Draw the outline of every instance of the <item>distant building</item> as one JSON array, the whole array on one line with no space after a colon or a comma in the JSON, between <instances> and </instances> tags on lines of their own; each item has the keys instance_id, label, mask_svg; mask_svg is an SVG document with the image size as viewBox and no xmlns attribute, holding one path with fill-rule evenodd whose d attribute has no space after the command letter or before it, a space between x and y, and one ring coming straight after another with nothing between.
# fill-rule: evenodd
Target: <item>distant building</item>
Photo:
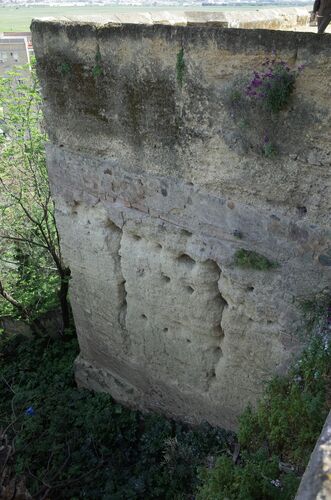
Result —
<instances>
[{"instance_id":1,"label":"distant building","mask_svg":"<svg viewBox=\"0 0 331 500\"><path fill-rule=\"evenodd\" d=\"M27 38L28 50L30 51L34 50L32 48L32 36L31 32L4 32L3 31L2 36L7 37L25 37Z\"/></svg>"},{"instance_id":2,"label":"distant building","mask_svg":"<svg viewBox=\"0 0 331 500\"><path fill-rule=\"evenodd\" d=\"M32 52L31 35L30 33L12 33L9 35L4 33L0 38L0 77L5 75L9 71L13 70L15 66L22 66L30 63L30 56Z\"/></svg>"}]
</instances>

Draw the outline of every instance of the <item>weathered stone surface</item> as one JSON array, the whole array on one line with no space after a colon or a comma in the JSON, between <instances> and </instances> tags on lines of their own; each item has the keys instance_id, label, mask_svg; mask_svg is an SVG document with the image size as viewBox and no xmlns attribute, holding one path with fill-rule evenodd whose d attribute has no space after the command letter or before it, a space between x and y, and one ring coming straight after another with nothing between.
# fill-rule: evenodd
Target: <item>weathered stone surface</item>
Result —
<instances>
[{"instance_id":1,"label":"weathered stone surface","mask_svg":"<svg viewBox=\"0 0 331 500\"><path fill-rule=\"evenodd\" d=\"M81 386L110 391L119 401L144 409L158 410L193 423L203 420L233 428L242 409L258 397L266 380L274 373L285 371L293 354L302 347L305 331L298 300L321 293L330 286L330 268L319 261L330 246L330 98L327 83L331 75L331 45L329 36L259 30L224 29L212 26L184 26L153 24L148 14L129 25L114 17L113 21L34 21L32 28L39 72L45 99L45 116L50 137L48 164L63 252L72 271L71 299L82 353L76 363L76 377ZM229 86L239 78L248 78L273 51L292 65L307 65L297 79L295 92L289 107L281 115L279 128L284 139L280 156L270 159L250 147L243 153L237 128L226 104ZM234 266L234 253L241 248L255 251L280 265L266 272ZM185 59L182 80L178 74L178 57Z\"/></svg>"},{"instance_id":2,"label":"weathered stone surface","mask_svg":"<svg viewBox=\"0 0 331 500\"><path fill-rule=\"evenodd\" d=\"M330 412L324 426L321 434L311 455L309 463L303 477L298 491L295 500L327 500L331 498L331 412Z\"/></svg>"}]
</instances>

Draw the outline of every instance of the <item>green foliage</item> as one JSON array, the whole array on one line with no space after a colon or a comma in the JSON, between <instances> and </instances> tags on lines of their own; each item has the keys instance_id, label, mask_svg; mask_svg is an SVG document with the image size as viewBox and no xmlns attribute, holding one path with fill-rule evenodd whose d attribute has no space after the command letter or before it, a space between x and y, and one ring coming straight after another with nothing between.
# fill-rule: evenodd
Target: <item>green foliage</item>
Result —
<instances>
[{"instance_id":1,"label":"green foliage","mask_svg":"<svg viewBox=\"0 0 331 500\"><path fill-rule=\"evenodd\" d=\"M285 461L289 461L296 466L299 470L303 470L324 423L330 403L331 361L331 348L327 341L321 337L314 337L309 346L302 354L299 361L295 363L288 375L274 378L267 386L264 398L260 402L255 412L250 407L244 412L240 420L239 441L246 449L255 451L266 442L271 450Z\"/></svg>"},{"instance_id":2,"label":"green foliage","mask_svg":"<svg viewBox=\"0 0 331 500\"><path fill-rule=\"evenodd\" d=\"M54 214L54 206L50 193L44 145L47 139L43 124L39 86L35 72L26 67L17 69L0 80L0 90L1 128L5 131L0 136L0 183L1 187L0 208L0 265L0 315L9 315L19 317L31 323L41 314L61 304L64 325L67 323L68 307L66 300L69 272L63 264ZM62 71L68 71L68 65L63 62Z\"/></svg>"},{"instance_id":3,"label":"green foliage","mask_svg":"<svg viewBox=\"0 0 331 500\"><path fill-rule=\"evenodd\" d=\"M185 68L184 49L182 47L178 53L177 52L176 71L176 75L177 81L180 87L182 87L184 74Z\"/></svg>"},{"instance_id":4,"label":"green foliage","mask_svg":"<svg viewBox=\"0 0 331 500\"><path fill-rule=\"evenodd\" d=\"M201 469L200 476L201 484L196 500L274 500L289 500L294 498L299 482L299 474L303 472L322 428L330 405L331 375L331 349L326 339L320 336L312 339L311 343L294 365L287 376L276 377L267 385L264 397L259 403L255 411L250 406L241 416L238 436L241 449L238 465L234 465L233 461L225 456L219 457L213 469Z\"/></svg>"},{"instance_id":5,"label":"green foliage","mask_svg":"<svg viewBox=\"0 0 331 500\"><path fill-rule=\"evenodd\" d=\"M197 500L268 500L289 500L293 498L298 485L298 480L292 473L282 479L282 483L278 478L279 474L278 460L276 456L269 457L268 452L262 449L253 454L242 454L243 465L235 465L229 457L223 456L218 458L214 468L201 470L200 475L202 486L196 496Z\"/></svg>"},{"instance_id":6,"label":"green foliage","mask_svg":"<svg viewBox=\"0 0 331 500\"><path fill-rule=\"evenodd\" d=\"M97 51L95 57L95 65L92 70L92 74L94 78L98 78L99 77L103 74L103 71L101 65L101 55L99 47L98 46Z\"/></svg>"},{"instance_id":7,"label":"green foliage","mask_svg":"<svg viewBox=\"0 0 331 500\"><path fill-rule=\"evenodd\" d=\"M71 69L71 65L69 63L65 62L62 62L60 66L60 71L62 74L64 76L70 73Z\"/></svg>"},{"instance_id":8,"label":"green foliage","mask_svg":"<svg viewBox=\"0 0 331 500\"><path fill-rule=\"evenodd\" d=\"M234 265L244 268L248 268L258 270L269 270L278 267L277 263L271 261L264 256L258 253L253 251L249 251L245 249L241 248L236 251L234 257Z\"/></svg>"},{"instance_id":9,"label":"green foliage","mask_svg":"<svg viewBox=\"0 0 331 500\"><path fill-rule=\"evenodd\" d=\"M304 298L298 301L301 309L304 315L307 325L308 329L310 330L319 323L324 321L325 319L327 308L330 302L330 298L328 293L319 293L319 294Z\"/></svg>"},{"instance_id":10,"label":"green foliage","mask_svg":"<svg viewBox=\"0 0 331 500\"><path fill-rule=\"evenodd\" d=\"M19 303L24 304L26 308L30 311L30 320L34 320L48 311L59 307L59 303L57 291L60 285L60 280L58 275L54 270L47 255L45 253L35 249L26 254L20 245L8 244L1 255L1 259L3 266L1 271L6 285L6 289L12 294ZM22 319L21 312L10 303L0 297L0 316L9 316L15 318Z\"/></svg>"},{"instance_id":11,"label":"green foliage","mask_svg":"<svg viewBox=\"0 0 331 500\"><path fill-rule=\"evenodd\" d=\"M110 396L76 388L73 375L73 361L78 352L77 342L73 338L63 341L41 338L32 341L15 337L11 340L3 339L0 346L0 379L6 383L0 383L0 428L8 427L9 438L15 441L15 470L17 475L26 475L28 479L28 489L35 498L40 498L46 491L43 482L51 486L46 498L133 499L161 499L190 498L197 484L197 467L205 463L209 454L223 453L233 439L231 434L219 429L214 429L206 424L194 429L180 423L176 423L155 415L145 415L125 408L114 402ZM26 414L26 408L33 408L33 415Z\"/></svg>"},{"instance_id":12,"label":"green foliage","mask_svg":"<svg viewBox=\"0 0 331 500\"><path fill-rule=\"evenodd\" d=\"M269 142L265 142L263 145L263 148L262 148L264 156L267 158L271 158L271 159L277 156L278 151L275 145Z\"/></svg>"},{"instance_id":13,"label":"green foliage","mask_svg":"<svg viewBox=\"0 0 331 500\"><path fill-rule=\"evenodd\" d=\"M276 113L285 107L288 103L291 95L293 91L296 77L296 73L290 70L284 61L278 62L280 63L275 62L272 71L272 76L265 86L265 105L271 112Z\"/></svg>"},{"instance_id":14,"label":"green foliage","mask_svg":"<svg viewBox=\"0 0 331 500\"><path fill-rule=\"evenodd\" d=\"M97 64L97 65L94 66L92 70L92 74L94 78L96 78L102 75L103 72L101 66Z\"/></svg>"}]
</instances>

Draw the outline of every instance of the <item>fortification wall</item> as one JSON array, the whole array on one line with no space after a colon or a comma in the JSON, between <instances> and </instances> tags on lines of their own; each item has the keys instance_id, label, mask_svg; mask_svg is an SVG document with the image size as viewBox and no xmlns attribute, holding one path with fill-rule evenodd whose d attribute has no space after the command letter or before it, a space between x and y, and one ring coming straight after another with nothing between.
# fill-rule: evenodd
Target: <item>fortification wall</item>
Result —
<instances>
[{"instance_id":1,"label":"fortification wall","mask_svg":"<svg viewBox=\"0 0 331 500\"><path fill-rule=\"evenodd\" d=\"M119 401L146 410L157 410L193 423L203 420L233 428L242 409L260 395L265 381L274 373L285 371L291 358L303 345L306 331L299 302L324 292L330 286L331 256L330 233L330 100L331 36L261 30L227 29L203 24L203 19L196 19L196 25L174 26L140 17L101 20L35 20L32 25L33 39L45 101L45 115L50 142L47 148L49 173L63 252L72 271L71 298L81 352L76 364L76 379L81 386L110 392ZM232 93L274 52L292 67L306 65L296 80L295 91L288 106L275 118L237 105ZM240 249L253 250L278 265L266 271L236 266L235 254ZM266 133L271 134L277 146L277 156L263 154Z\"/></svg>"}]
</instances>

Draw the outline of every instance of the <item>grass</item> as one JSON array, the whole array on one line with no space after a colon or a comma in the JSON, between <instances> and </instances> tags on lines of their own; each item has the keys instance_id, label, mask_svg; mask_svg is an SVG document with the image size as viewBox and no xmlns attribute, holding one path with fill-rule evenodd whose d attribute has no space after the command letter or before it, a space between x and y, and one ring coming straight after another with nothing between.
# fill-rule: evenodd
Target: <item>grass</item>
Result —
<instances>
[{"instance_id":1,"label":"grass","mask_svg":"<svg viewBox=\"0 0 331 500\"><path fill-rule=\"evenodd\" d=\"M278 267L278 263L270 261L269 259L262 255L256 252L247 250L242 248L243 249L239 249L235 252L234 259L234 264L239 267L258 270L270 270Z\"/></svg>"}]
</instances>

